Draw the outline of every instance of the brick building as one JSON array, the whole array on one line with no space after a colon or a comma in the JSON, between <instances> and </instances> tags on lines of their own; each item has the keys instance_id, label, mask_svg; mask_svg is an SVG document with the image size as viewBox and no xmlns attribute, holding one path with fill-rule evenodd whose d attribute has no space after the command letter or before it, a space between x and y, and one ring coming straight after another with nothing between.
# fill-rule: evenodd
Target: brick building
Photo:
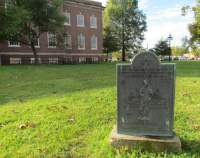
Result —
<instances>
[{"instance_id":1,"label":"brick building","mask_svg":"<svg viewBox=\"0 0 200 158\"><path fill-rule=\"evenodd\" d=\"M46 33L42 34L36 45L38 54L39 62L46 64L54 64L77 63L93 63L98 62L103 60L102 47L103 43L102 32L102 15L103 9L101 3L89 0L65 0L63 6L63 13L68 19L64 24L65 30L67 35L65 39L65 48L58 48L56 45L56 40L55 35L50 33ZM14 41L5 41L0 43L0 60L1 64L29 64L34 63L33 53L30 47Z\"/></svg>"}]
</instances>

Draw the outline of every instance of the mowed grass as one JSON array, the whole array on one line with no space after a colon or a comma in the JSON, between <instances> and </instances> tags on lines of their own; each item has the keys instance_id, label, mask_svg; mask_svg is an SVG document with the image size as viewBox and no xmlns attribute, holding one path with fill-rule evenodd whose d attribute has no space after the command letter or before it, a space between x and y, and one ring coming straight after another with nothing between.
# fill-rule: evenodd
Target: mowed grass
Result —
<instances>
[{"instance_id":1,"label":"mowed grass","mask_svg":"<svg viewBox=\"0 0 200 158\"><path fill-rule=\"evenodd\" d=\"M109 136L112 129L116 122L116 83L115 64L81 65L63 65L23 66L0 66L0 157L13 158L82 158L86 157L93 158L129 158L168 157L173 158L177 157L184 158L200 158L200 62L177 62L176 94L175 123L175 131L181 138L183 149L182 154L159 153L159 154L144 152L137 150L129 152L125 150L118 151L109 146Z\"/></svg>"}]
</instances>

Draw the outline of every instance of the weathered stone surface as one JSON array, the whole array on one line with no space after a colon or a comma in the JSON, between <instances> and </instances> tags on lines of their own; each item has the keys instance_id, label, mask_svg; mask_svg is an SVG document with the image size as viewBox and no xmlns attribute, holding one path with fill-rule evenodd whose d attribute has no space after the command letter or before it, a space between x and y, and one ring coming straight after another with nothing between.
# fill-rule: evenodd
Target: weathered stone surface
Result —
<instances>
[{"instance_id":1,"label":"weathered stone surface","mask_svg":"<svg viewBox=\"0 0 200 158\"><path fill-rule=\"evenodd\" d=\"M177 152L177 153L182 151L181 146L181 142L179 138L175 135L172 137L155 137L136 136L123 134L119 134L116 129L117 128L114 128L111 134L110 138L110 142L112 146L119 149L122 148L126 148L131 150L134 149L140 149L145 151L156 152Z\"/></svg>"},{"instance_id":2,"label":"weathered stone surface","mask_svg":"<svg viewBox=\"0 0 200 158\"><path fill-rule=\"evenodd\" d=\"M120 134L134 135L141 136L173 136L174 101L175 91L175 64L160 64L157 56L151 53L141 53L136 55L132 63L133 64L117 64L117 88L118 98L117 105L118 103L117 117L118 115L117 124L117 132Z\"/></svg>"}]
</instances>

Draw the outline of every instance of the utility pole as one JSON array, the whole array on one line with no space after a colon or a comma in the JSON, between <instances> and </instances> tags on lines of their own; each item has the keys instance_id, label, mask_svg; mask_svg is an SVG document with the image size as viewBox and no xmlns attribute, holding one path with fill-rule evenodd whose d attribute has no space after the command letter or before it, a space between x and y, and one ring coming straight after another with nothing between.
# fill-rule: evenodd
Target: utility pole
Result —
<instances>
[{"instance_id":1,"label":"utility pole","mask_svg":"<svg viewBox=\"0 0 200 158\"><path fill-rule=\"evenodd\" d=\"M171 42L173 39L172 35L170 33L168 37L168 39L167 37L169 44L169 61L171 61Z\"/></svg>"}]
</instances>

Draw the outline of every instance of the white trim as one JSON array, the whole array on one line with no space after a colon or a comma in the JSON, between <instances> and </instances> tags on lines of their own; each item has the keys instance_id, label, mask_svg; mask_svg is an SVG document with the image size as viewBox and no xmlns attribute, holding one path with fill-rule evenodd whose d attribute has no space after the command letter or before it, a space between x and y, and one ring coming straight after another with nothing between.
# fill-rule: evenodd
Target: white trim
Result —
<instances>
[{"instance_id":1,"label":"white trim","mask_svg":"<svg viewBox=\"0 0 200 158\"><path fill-rule=\"evenodd\" d=\"M67 36L65 36L65 48L68 49L72 49L72 35L68 33L67 32ZM66 47L67 41L67 37L70 37L70 47Z\"/></svg>"},{"instance_id":2,"label":"white trim","mask_svg":"<svg viewBox=\"0 0 200 158\"><path fill-rule=\"evenodd\" d=\"M16 65L14 64L21 64L22 62L21 63L21 58L11 57L9 58L9 62L12 66L12 64Z\"/></svg>"},{"instance_id":3,"label":"white trim","mask_svg":"<svg viewBox=\"0 0 200 158\"><path fill-rule=\"evenodd\" d=\"M78 40L78 46L78 50L85 50L85 43L86 45L85 39L85 35L83 33L79 33L77 38ZM84 47L82 48L79 47L80 46L79 43L79 37L81 34L83 38L84 36ZM81 40L81 39L80 38L80 40Z\"/></svg>"},{"instance_id":4,"label":"white trim","mask_svg":"<svg viewBox=\"0 0 200 158\"><path fill-rule=\"evenodd\" d=\"M55 46L49 46L49 34L52 34L48 32L47 34L48 44L48 48L58 48Z\"/></svg>"},{"instance_id":5,"label":"white trim","mask_svg":"<svg viewBox=\"0 0 200 158\"><path fill-rule=\"evenodd\" d=\"M59 62L59 58L57 57L49 57L49 64L58 64Z\"/></svg>"},{"instance_id":6,"label":"white trim","mask_svg":"<svg viewBox=\"0 0 200 158\"><path fill-rule=\"evenodd\" d=\"M93 16L90 16L90 28L97 29L97 17L95 15L91 15ZM93 19L91 18L95 18L96 21L94 22L96 22L95 25L92 25L92 21Z\"/></svg>"},{"instance_id":7,"label":"white trim","mask_svg":"<svg viewBox=\"0 0 200 158\"><path fill-rule=\"evenodd\" d=\"M64 22L64 24L65 26L71 26L71 13L70 12L64 12L64 16L70 19L68 19L68 22ZM68 23L69 22L69 23Z\"/></svg>"},{"instance_id":8,"label":"white trim","mask_svg":"<svg viewBox=\"0 0 200 158\"><path fill-rule=\"evenodd\" d=\"M40 48L40 39L38 37L38 45L35 45L35 48Z\"/></svg>"},{"instance_id":9,"label":"white trim","mask_svg":"<svg viewBox=\"0 0 200 158\"><path fill-rule=\"evenodd\" d=\"M40 48L40 41L38 37L38 45L35 45L35 48ZM30 45L29 48L31 48Z\"/></svg>"},{"instance_id":10,"label":"white trim","mask_svg":"<svg viewBox=\"0 0 200 158\"><path fill-rule=\"evenodd\" d=\"M79 57L78 61L79 59L79 63L83 63L86 62L86 57Z\"/></svg>"},{"instance_id":11,"label":"white trim","mask_svg":"<svg viewBox=\"0 0 200 158\"><path fill-rule=\"evenodd\" d=\"M36 58L32 57L30 59L30 64L35 64L35 59ZM38 63L41 64L42 64L42 62L41 58L38 58Z\"/></svg>"},{"instance_id":12,"label":"white trim","mask_svg":"<svg viewBox=\"0 0 200 158\"><path fill-rule=\"evenodd\" d=\"M84 15L82 15L81 13L76 16L77 20L76 19L77 23L77 27L85 27L85 19ZM83 24L79 24L79 20L78 22L79 18L78 19L79 16L83 18Z\"/></svg>"},{"instance_id":13,"label":"white trim","mask_svg":"<svg viewBox=\"0 0 200 158\"><path fill-rule=\"evenodd\" d=\"M20 43L18 41L18 45L11 45L10 42L12 42L8 40L8 47L15 48L19 48L20 47Z\"/></svg>"},{"instance_id":14,"label":"white trim","mask_svg":"<svg viewBox=\"0 0 200 158\"><path fill-rule=\"evenodd\" d=\"M90 40L91 44L90 42L91 46L91 50L98 50L98 40L97 36L93 35L91 38L91 42ZM96 47L94 48L92 48L93 44L93 42L92 44L93 40L92 42L93 38L95 38L95 40L96 44L95 42Z\"/></svg>"}]
</instances>

